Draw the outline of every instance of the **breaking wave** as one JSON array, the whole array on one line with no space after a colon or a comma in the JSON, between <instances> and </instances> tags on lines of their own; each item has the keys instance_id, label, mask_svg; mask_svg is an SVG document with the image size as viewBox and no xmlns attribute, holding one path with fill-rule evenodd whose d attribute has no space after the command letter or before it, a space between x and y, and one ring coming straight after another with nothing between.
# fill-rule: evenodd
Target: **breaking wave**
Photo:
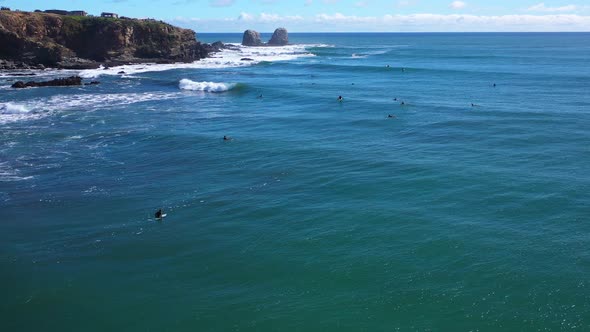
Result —
<instances>
[{"instance_id":1,"label":"breaking wave","mask_svg":"<svg viewBox=\"0 0 590 332\"><path fill-rule=\"evenodd\" d=\"M102 75L123 75L127 77L135 74L147 72L156 72L177 69L202 69L213 68L211 69L251 66L263 62L272 62L292 60L303 57L311 57L316 56L308 49L329 46L323 45L309 45L305 44L295 45L280 46L250 47L237 44L227 44L227 48L213 54L209 57L190 63L158 64L143 64L125 65L113 67L81 71L78 75L84 78L95 78Z\"/></svg>"},{"instance_id":2,"label":"breaking wave","mask_svg":"<svg viewBox=\"0 0 590 332\"><path fill-rule=\"evenodd\" d=\"M42 114L34 112L28 107L26 105L13 103L11 102L7 102L5 103L0 103L0 124L4 124L17 121L34 119L42 117Z\"/></svg>"},{"instance_id":3,"label":"breaking wave","mask_svg":"<svg viewBox=\"0 0 590 332\"><path fill-rule=\"evenodd\" d=\"M227 83L205 82L196 82L189 79L181 79L179 83L179 88L183 90L199 91L210 92L224 92L232 89L237 85L234 83Z\"/></svg>"}]
</instances>

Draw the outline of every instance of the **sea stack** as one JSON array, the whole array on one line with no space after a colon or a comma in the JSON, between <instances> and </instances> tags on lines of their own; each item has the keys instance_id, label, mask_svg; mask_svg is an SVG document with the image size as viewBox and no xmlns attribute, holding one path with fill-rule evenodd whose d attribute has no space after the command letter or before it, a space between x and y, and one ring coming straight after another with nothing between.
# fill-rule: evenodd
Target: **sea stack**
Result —
<instances>
[{"instance_id":1,"label":"sea stack","mask_svg":"<svg viewBox=\"0 0 590 332\"><path fill-rule=\"evenodd\" d=\"M288 33L286 29L284 28L277 28L274 32L271 38L268 43L268 45L277 46L283 46L288 44Z\"/></svg>"},{"instance_id":2,"label":"sea stack","mask_svg":"<svg viewBox=\"0 0 590 332\"><path fill-rule=\"evenodd\" d=\"M263 44L261 40L260 35L257 31L251 30L246 30L244 33L243 38L242 45L247 46L262 46Z\"/></svg>"}]
</instances>

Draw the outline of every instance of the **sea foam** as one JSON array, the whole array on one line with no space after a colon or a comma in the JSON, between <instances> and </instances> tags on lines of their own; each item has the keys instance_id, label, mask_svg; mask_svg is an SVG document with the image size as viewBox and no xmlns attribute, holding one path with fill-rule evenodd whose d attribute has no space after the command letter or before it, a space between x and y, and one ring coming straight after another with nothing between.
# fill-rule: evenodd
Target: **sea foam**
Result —
<instances>
[{"instance_id":1,"label":"sea foam","mask_svg":"<svg viewBox=\"0 0 590 332\"><path fill-rule=\"evenodd\" d=\"M182 93L150 92L143 93L96 94L62 95L57 95L46 98L38 98L29 100L23 103L18 104L9 102L5 103L0 103L0 124L12 123L19 121L33 120L43 118L57 112L80 109L89 110L100 109L132 104L149 101L164 100L172 99L182 97Z\"/></svg>"},{"instance_id":2,"label":"sea foam","mask_svg":"<svg viewBox=\"0 0 590 332\"><path fill-rule=\"evenodd\" d=\"M212 69L227 68L249 66L262 62L267 62L286 61L304 57L311 57L316 56L306 49L313 47L321 47L326 45L311 45L305 44L281 46L250 47L237 44L227 44L228 48L224 49L219 52L213 54L209 57L190 63L158 64L151 63L143 64L125 65L107 68L101 67L98 69L80 71L79 75L84 78L95 78L102 75L122 75L129 77L135 74L147 72L157 72L178 69Z\"/></svg>"},{"instance_id":3,"label":"sea foam","mask_svg":"<svg viewBox=\"0 0 590 332\"><path fill-rule=\"evenodd\" d=\"M0 103L0 114L19 114L28 113L29 111L24 105L16 104L9 102L5 103Z\"/></svg>"},{"instance_id":4,"label":"sea foam","mask_svg":"<svg viewBox=\"0 0 590 332\"><path fill-rule=\"evenodd\" d=\"M182 79L179 83L179 88L183 90L199 91L210 92L224 92L232 89L237 85L234 83L227 83L205 82L196 82L189 79Z\"/></svg>"},{"instance_id":5,"label":"sea foam","mask_svg":"<svg viewBox=\"0 0 590 332\"><path fill-rule=\"evenodd\" d=\"M0 102L0 124L4 124L24 120L28 120L40 118L42 116L39 114L34 112L28 107L26 105L9 102L3 103Z\"/></svg>"}]
</instances>

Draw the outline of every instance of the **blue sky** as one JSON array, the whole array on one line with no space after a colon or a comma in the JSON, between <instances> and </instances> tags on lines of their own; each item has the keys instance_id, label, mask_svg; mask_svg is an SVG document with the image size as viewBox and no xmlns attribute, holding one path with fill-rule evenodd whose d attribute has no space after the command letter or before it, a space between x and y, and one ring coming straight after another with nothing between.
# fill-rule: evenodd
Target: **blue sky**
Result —
<instances>
[{"instance_id":1,"label":"blue sky","mask_svg":"<svg viewBox=\"0 0 590 332\"><path fill-rule=\"evenodd\" d=\"M339 31L484 31L590 31L590 0L584 0L453 0L0 0L0 5L27 11L51 9L84 10L97 16L102 11L115 12L125 16L143 18L156 18L201 32L241 32L246 29L255 29L262 32L269 32L280 26L287 28L290 32Z\"/></svg>"}]
</instances>

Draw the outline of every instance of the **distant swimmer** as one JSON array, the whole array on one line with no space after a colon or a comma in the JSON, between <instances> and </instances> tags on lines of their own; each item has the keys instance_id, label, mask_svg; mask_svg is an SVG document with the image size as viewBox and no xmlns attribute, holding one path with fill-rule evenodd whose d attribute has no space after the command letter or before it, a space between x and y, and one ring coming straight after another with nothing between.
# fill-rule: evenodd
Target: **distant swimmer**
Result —
<instances>
[{"instance_id":1,"label":"distant swimmer","mask_svg":"<svg viewBox=\"0 0 590 332\"><path fill-rule=\"evenodd\" d=\"M158 209L155 213L155 218L158 219L162 219L163 216L162 209Z\"/></svg>"},{"instance_id":2,"label":"distant swimmer","mask_svg":"<svg viewBox=\"0 0 590 332\"><path fill-rule=\"evenodd\" d=\"M404 72L405 72L405 68L402 68L401 71Z\"/></svg>"},{"instance_id":3,"label":"distant swimmer","mask_svg":"<svg viewBox=\"0 0 590 332\"><path fill-rule=\"evenodd\" d=\"M224 141L229 141L233 139L234 138L232 138L228 136L224 135L223 138Z\"/></svg>"},{"instance_id":4,"label":"distant swimmer","mask_svg":"<svg viewBox=\"0 0 590 332\"><path fill-rule=\"evenodd\" d=\"M256 98L261 99L263 98L263 94L261 94Z\"/></svg>"},{"instance_id":5,"label":"distant swimmer","mask_svg":"<svg viewBox=\"0 0 590 332\"><path fill-rule=\"evenodd\" d=\"M343 101L343 97L341 96L340 96L336 99L341 102Z\"/></svg>"},{"instance_id":6,"label":"distant swimmer","mask_svg":"<svg viewBox=\"0 0 590 332\"><path fill-rule=\"evenodd\" d=\"M493 87L496 87L496 83L493 83Z\"/></svg>"},{"instance_id":7,"label":"distant swimmer","mask_svg":"<svg viewBox=\"0 0 590 332\"><path fill-rule=\"evenodd\" d=\"M397 116L389 114L388 115L387 117L390 118L394 118Z\"/></svg>"},{"instance_id":8,"label":"distant swimmer","mask_svg":"<svg viewBox=\"0 0 590 332\"><path fill-rule=\"evenodd\" d=\"M390 65L386 65L386 68L390 68Z\"/></svg>"},{"instance_id":9,"label":"distant swimmer","mask_svg":"<svg viewBox=\"0 0 590 332\"><path fill-rule=\"evenodd\" d=\"M395 98L392 99L395 101L397 101L398 100L396 96Z\"/></svg>"},{"instance_id":10,"label":"distant swimmer","mask_svg":"<svg viewBox=\"0 0 590 332\"><path fill-rule=\"evenodd\" d=\"M403 101L399 104L403 106L404 104L405 106L405 102Z\"/></svg>"}]
</instances>

